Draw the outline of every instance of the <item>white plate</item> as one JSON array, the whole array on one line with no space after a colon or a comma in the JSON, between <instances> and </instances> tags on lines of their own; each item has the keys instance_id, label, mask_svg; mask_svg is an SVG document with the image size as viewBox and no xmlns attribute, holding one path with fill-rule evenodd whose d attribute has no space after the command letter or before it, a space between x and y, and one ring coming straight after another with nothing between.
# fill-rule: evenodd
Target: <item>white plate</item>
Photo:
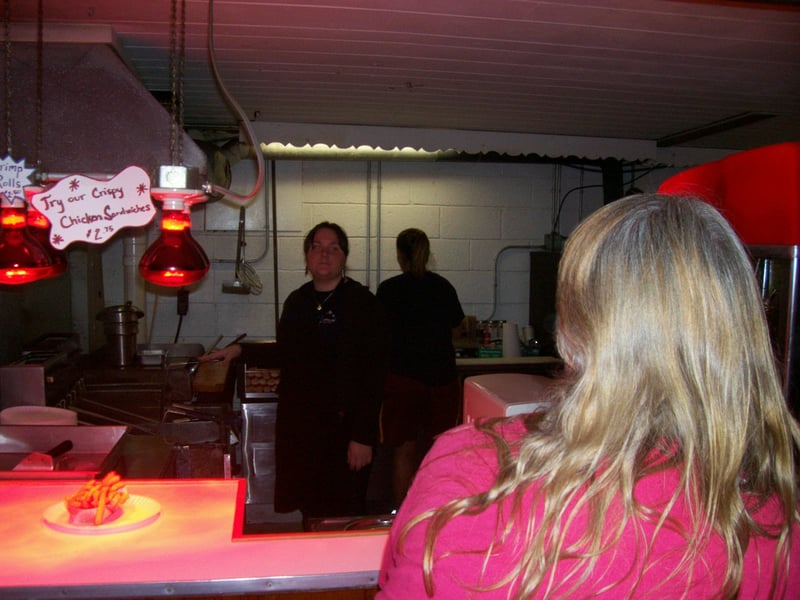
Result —
<instances>
[{"instance_id":1,"label":"white plate","mask_svg":"<svg viewBox=\"0 0 800 600\"><path fill-rule=\"evenodd\" d=\"M161 505L155 500L146 496L131 495L122 507L122 514L111 521L100 525L78 525L70 523L70 515L63 501L53 505L46 509L43 514L44 523L49 527L57 531L73 534L80 534L95 535L122 532L137 529L148 525L158 519L161 511Z\"/></svg>"}]
</instances>

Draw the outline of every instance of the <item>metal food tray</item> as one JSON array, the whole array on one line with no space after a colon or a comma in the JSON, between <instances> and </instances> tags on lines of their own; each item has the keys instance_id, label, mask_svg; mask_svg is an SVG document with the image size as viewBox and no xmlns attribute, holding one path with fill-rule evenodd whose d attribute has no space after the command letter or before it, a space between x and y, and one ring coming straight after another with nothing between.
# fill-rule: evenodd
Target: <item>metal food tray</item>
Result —
<instances>
[{"instance_id":1,"label":"metal food tray","mask_svg":"<svg viewBox=\"0 0 800 600\"><path fill-rule=\"evenodd\" d=\"M205 353L204 347L200 344L193 344L185 343L183 344L155 344L145 345L141 344L137 346L137 352L140 362L143 366L160 366L188 359L193 359Z\"/></svg>"},{"instance_id":2,"label":"metal food tray","mask_svg":"<svg viewBox=\"0 0 800 600\"><path fill-rule=\"evenodd\" d=\"M240 378L241 387L244 391L244 398L247 400L275 400L278 398L277 389L277 384L272 390L268 391L259 389L258 392L251 387L248 387L248 375L261 372L278 372L277 378L279 381L279 369L275 367L249 367L245 364L241 372L241 380Z\"/></svg>"},{"instance_id":3,"label":"metal food tray","mask_svg":"<svg viewBox=\"0 0 800 600\"><path fill-rule=\"evenodd\" d=\"M0 479L86 479L116 464L121 450L121 440L129 428L125 426L86 426L0 425ZM73 449L56 461L55 471L13 471L14 466L30 452L44 452L65 440L73 441Z\"/></svg>"}]
</instances>

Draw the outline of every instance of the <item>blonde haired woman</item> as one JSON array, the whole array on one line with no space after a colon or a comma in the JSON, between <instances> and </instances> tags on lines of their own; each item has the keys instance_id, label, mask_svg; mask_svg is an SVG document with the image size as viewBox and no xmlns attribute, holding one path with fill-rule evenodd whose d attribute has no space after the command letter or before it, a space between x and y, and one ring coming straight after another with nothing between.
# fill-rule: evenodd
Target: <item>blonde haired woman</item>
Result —
<instances>
[{"instance_id":1,"label":"blonde haired woman","mask_svg":"<svg viewBox=\"0 0 800 600\"><path fill-rule=\"evenodd\" d=\"M727 222L708 204L688 199L659 196L634 196L609 204L586 219L568 240L559 271L557 344L568 369L548 413L460 427L440 437L423 464L393 526L381 575L379 598L657 598L797 598L800 591L800 531L794 454L800 435L782 397L760 299L748 257Z\"/></svg>"}]
</instances>

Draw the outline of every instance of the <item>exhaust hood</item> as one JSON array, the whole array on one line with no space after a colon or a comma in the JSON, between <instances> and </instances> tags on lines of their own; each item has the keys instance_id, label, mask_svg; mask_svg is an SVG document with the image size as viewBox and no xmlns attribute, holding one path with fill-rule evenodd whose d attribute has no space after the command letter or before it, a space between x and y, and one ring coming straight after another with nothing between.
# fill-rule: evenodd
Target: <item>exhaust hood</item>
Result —
<instances>
[{"instance_id":1,"label":"exhaust hood","mask_svg":"<svg viewBox=\"0 0 800 600\"><path fill-rule=\"evenodd\" d=\"M62 28L48 26L44 28L42 53L41 144L38 157L43 174L61 176L78 173L94 176L115 174L132 165L141 166L157 183L159 166L171 164L170 137L173 117L140 82L117 51L113 32L110 27ZM16 160L25 159L30 168L36 165L36 134L37 112L36 103L37 47L35 29L14 24L11 37L11 98L12 154ZM206 154L182 131L182 164L206 174ZM4 109L0 120L6 132L6 94L2 96ZM0 69L5 82L5 64Z\"/></svg>"}]
</instances>

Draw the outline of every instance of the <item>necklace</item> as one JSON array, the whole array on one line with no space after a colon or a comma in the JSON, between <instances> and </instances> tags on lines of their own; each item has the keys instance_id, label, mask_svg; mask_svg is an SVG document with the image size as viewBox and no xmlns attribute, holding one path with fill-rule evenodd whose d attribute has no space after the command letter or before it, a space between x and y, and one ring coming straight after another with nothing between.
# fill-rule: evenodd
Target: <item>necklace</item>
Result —
<instances>
[{"instance_id":1,"label":"necklace","mask_svg":"<svg viewBox=\"0 0 800 600\"><path fill-rule=\"evenodd\" d=\"M316 312L321 312L324 304L329 300L334 293L335 293L336 289L335 289L328 293L328 294L324 299L320 300L319 299L316 293L315 294L315 298L317 303L316 308Z\"/></svg>"},{"instance_id":2,"label":"necklace","mask_svg":"<svg viewBox=\"0 0 800 600\"><path fill-rule=\"evenodd\" d=\"M333 295L337 290L339 286L345 278L340 278L333 290L332 290L322 299L319 298L326 292L313 289L313 293L316 304L316 311L321 313L323 307L326 303Z\"/></svg>"}]
</instances>

